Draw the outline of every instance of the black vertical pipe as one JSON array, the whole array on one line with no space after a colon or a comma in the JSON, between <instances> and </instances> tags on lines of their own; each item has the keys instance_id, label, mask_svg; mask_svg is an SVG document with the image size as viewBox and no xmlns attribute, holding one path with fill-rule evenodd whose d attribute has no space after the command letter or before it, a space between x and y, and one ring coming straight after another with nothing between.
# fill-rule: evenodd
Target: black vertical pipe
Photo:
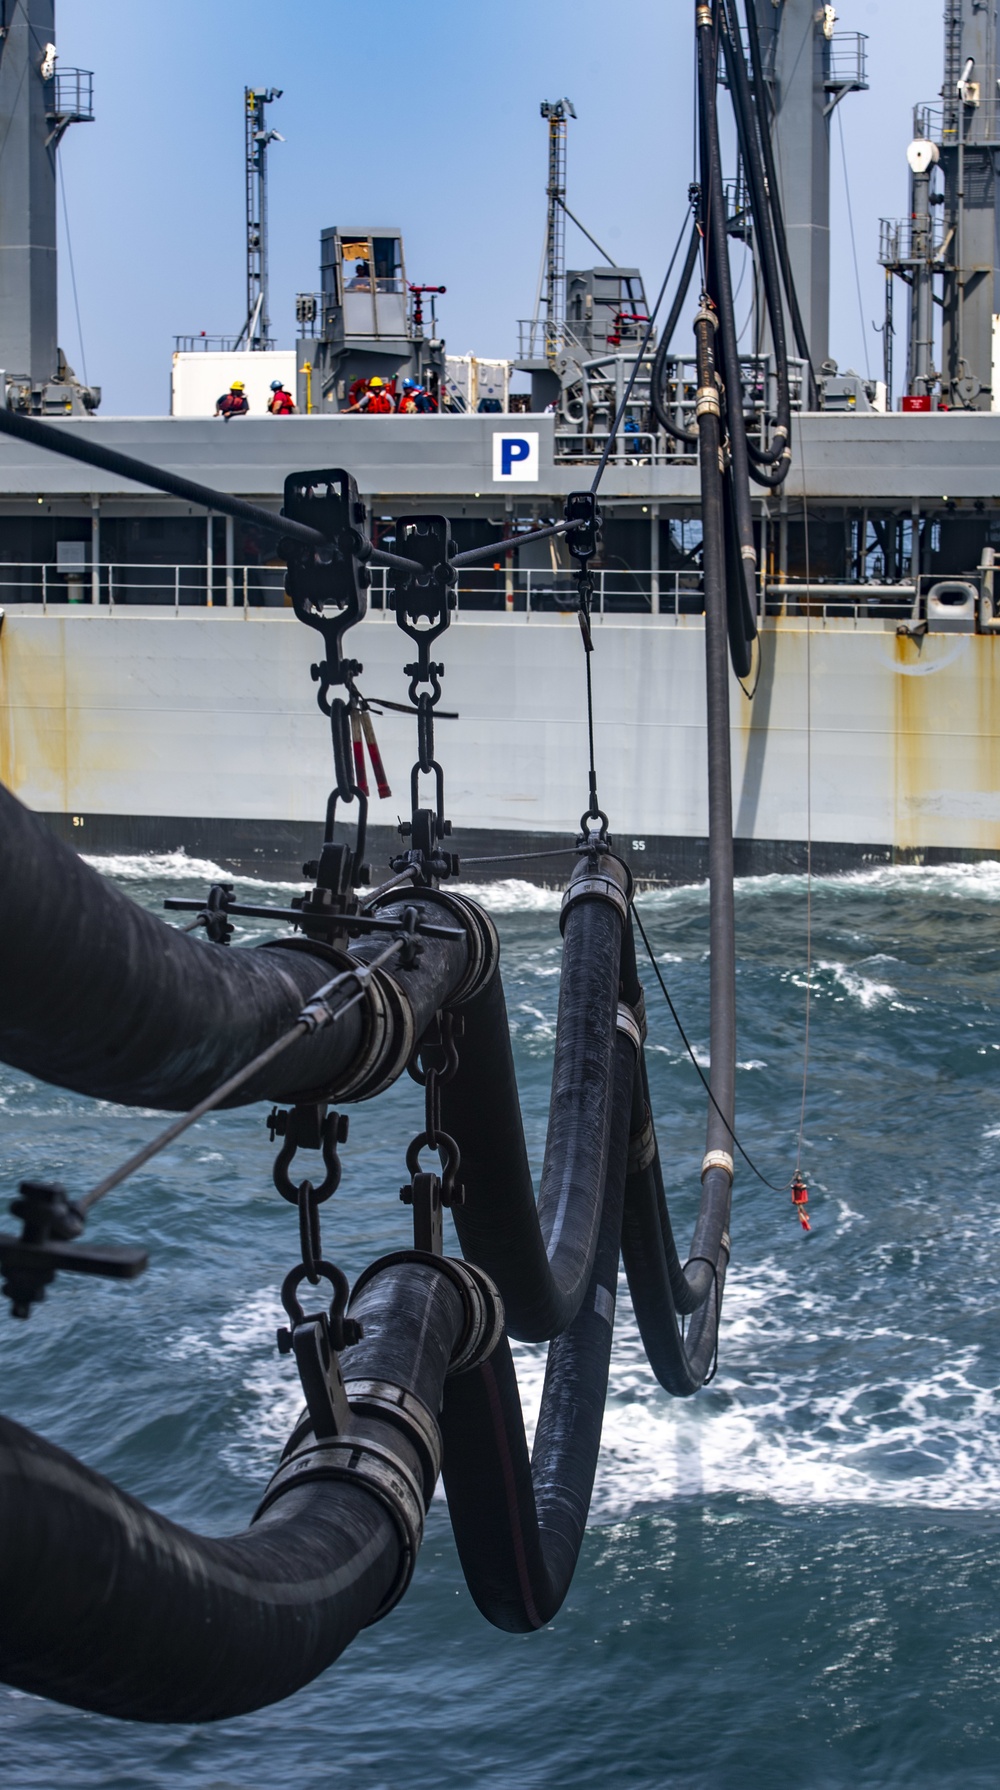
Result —
<instances>
[{"instance_id":1,"label":"black vertical pipe","mask_svg":"<svg viewBox=\"0 0 1000 1790\"><path fill-rule=\"evenodd\" d=\"M735 923L725 547L720 452L720 422L714 351L715 318L706 306L701 307L695 325L698 365L699 456L702 506L705 609L710 905L710 1092L706 1152L724 1152L731 1159L735 1093L736 1032L735 1025ZM731 1185L732 1171L715 1165L707 1167L705 1176L727 1174Z\"/></svg>"}]
</instances>

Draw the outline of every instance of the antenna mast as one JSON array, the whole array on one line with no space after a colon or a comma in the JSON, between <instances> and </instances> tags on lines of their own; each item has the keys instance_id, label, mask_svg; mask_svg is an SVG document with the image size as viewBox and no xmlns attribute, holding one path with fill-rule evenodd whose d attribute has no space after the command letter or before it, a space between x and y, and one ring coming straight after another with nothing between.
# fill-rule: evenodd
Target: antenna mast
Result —
<instances>
[{"instance_id":1,"label":"antenna mast","mask_svg":"<svg viewBox=\"0 0 1000 1790\"><path fill-rule=\"evenodd\" d=\"M271 142L284 140L280 133L266 127L265 108L282 95L282 90L271 88L264 90L245 89L245 163L246 187L247 301L246 319L236 346L244 343L249 350L267 350L274 346L270 332L268 291L267 147Z\"/></svg>"},{"instance_id":2,"label":"antenna mast","mask_svg":"<svg viewBox=\"0 0 1000 1790\"><path fill-rule=\"evenodd\" d=\"M564 253L566 174L566 139L568 117L576 118L575 108L567 97L554 102L541 102L540 115L549 122L549 139L545 265L545 350L547 359L553 360L561 345L561 331L565 310L565 257Z\"/></svg>"}]
</instances>

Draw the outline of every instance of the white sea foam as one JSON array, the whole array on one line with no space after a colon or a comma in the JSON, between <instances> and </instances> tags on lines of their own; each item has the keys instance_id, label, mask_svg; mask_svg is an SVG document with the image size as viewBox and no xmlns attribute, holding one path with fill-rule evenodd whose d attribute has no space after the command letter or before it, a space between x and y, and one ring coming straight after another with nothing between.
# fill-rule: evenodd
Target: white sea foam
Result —
<instances>
[{"instance_id":1,"label":"white sea foam","mask_svg":"<svg viewBox=\"0 0 1000 1790\"><path fill-rule=\"evenodd\" d=\"M544 888L521 879L507 879L483 883L459 883L453 886L456 891L480 902L492 912L503 913L558 911L562 900L562 889Z\"/></svg>"},{"instance_id":2,"label":"white sea foam","mask_svg":"<svg viewBox=\"0 0 1000 1790\"><path fill-rule=\"evenodd\" d=\"M146 882L188 880L199 882L227 881L254 889L293 890L300 893L304 886L304 879L289 882L234 872L211 861L192 857L182 849L165 853L84 855L84 861L105 876L124 882Z\"/></svg>"},{"instance_id":3,"label":"white sea foam","mask_svg":"<svg viewBox=\"0 0 1000 1790\"><path fill-rule=\"evenodd\" d=\"M898 992L891 984L866 975L857 967L852 968L842 962L818 961L815 967L817 971L829 974L840 989L865 1010L870 1010L882 1003L896 998Z\"/></svg>"},{"instance_id":4,"label":"white sea foam","mask_svg":"<svg viewBox=\"0 0 1000 1790\"><path fill-rule=\"evenodd\" d=\"M801 1284L795 1275L772 1262L730 1277L724 1310L722 1364L714 1384L693 1400L673 1400L656 1385L644 1357L624 1281L620 1284L607 1409L591 1514L592 1523L609 1523L680 1498L726 1494L762 1497L787 1505L859 1503L956 1510L993 1510L1000 1499L1000 1389L979 1383L977 1348L969 1346L947 1359L942 1341L940 1366L909 1380L893 1366L916 1344L926 1360L926 1332L911 1335L887 1326L864 1333L878 1344L876 1371L866 1352L867 1377L853 1358L858 1328L833 1301ZM237 1431L222 1452L229 1469L257 1484L271 1470L303 1404L295 1372L273 1352L273 1335L282 1314L274 1292L265 1290L237 1306L213 1336L187 1325L164 1343L167 1359L200 1361L209 1372L214 1363L241 1387ZM529 1438L535 1428L545 1369L545 1348L513 1345ZM829 1367L830 1348L837 1348L844 1368L832 1382ZM844 1206L838 1218L838 1231L858 1216Z\"/></svg>"}]
</instances>

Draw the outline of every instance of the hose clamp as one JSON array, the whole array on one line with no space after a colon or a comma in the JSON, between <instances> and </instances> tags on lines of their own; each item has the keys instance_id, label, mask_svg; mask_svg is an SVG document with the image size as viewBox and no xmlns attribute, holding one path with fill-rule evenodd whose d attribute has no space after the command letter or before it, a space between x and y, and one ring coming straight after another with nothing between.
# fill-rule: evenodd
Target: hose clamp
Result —
<instances>
[{"instance_id":1,"label":"hose clamp","mask_svg":"<svg viewBox=\"0 0 1000 1790\"><path fill-rule=\"evenodd\" d=\"M724 1150L714 1149L707 1152L702 1160L701 1177L703 1181L707 1172L712 1169L724 1169L732 1182L734 1175L734 1161L732 1155Z\"/></svg>"},{"instance_id":2,"label":"hose clamp","mask_svg":"<svg viewBox=\"0 0 1000 1790\"><path fill-rule=\"evenodd\" d=\"M630 1136L627 1163L627 1175L632 1176L643 1172L654 1160L657 1148L654 1128L649 1108L647 1104L644 1108L644 1120L640 1130Z\"/></svg>"},{"instance_id":3,"label":"hose clamp","mask_svg":"<svg viewBox=\"0 0 1000 1790\"><path fill-rule=\"evenodd\" d=\"M466 970L456 990L450 995L446 1004L450 1009L460 1006L474 997L492 980L499 966L500 952L498 935L492 918L476 901L448 890L438 888L431 891L420 891L422 900L429 895L448 910L466 929L469 955Z\"/></svg>"},{"instance_id":4,"label":"hose clamp","mask_svg":"<svg viewBox=\"0 0 1000 1790\"><path fill-rule=\"evenodd\" d=\"M641 1040L644 1045L648 1034L647 1015L644 990L640 984L637 997L629 1003L639 1026Z\"/></svg>"},{"instance_id":5,"label":"hose clamp","mask_svg":"<svg viewBox=\"0 0 1000 1790\"><path fill-rule=\"evenodd\" d=\"M382 1618L399 1602L410 1584L422 1539L425 1509L420 1487L409 1469L385 1446L363 1436L348 1433L341 1437L312 1443L284 1462L270 1482L252 1521L257 1522L285 1492L316 1481L338 1481L362 1487L373 1495L388 1512L397 1529L400 1545L400 1563L392 1585L369 1622L368 1627Z\"/></svg>"},{"instance_id":6,"label":"hose clamp","mask_svg":"<svg viewBox=\"0 0 1000 1790\"><path fill-rule=\"evenodd\" d=\"M720 1240L720 1250L725 1252L727 1266L731 1256L731 1240L730 1233L724 1230L721 1235Z\"/></svg>"},{"instance_id":7,"label":"hose clamp","mask_svg":"<svg viewBox=\"0 0 1000 1790\"><path fill-rule=\"evenodd\" d=\"M490 1276L477 1265L467 1262L455 1263L468 1282L468 1304L472 1320L465 1335L453 1353L448 1370L448 1378L465 1373L479 1366L491 1356L504 1335L505 1313L501 1294Z\"/></svg>"},{"instance_id":8,"label":"hose clamp","mask_svg":"<svg viewBox=\"0 0 1000 1790\"><path fill-rule=\"evenodd\" d=\"M588 874L575 878L570 883L563 896L560 915L560 930L564 932L568 912L577 901L585 899L599 899L613 905L624 923L628 915L629 896L631 891L631 878L626 869L629 880L625 889L613 875L604 873Z\"/></svg>"},{"instance_id":9,"label":"hose clamp","mask_svg":"<svg viewBox=\"0 0 1000 1790\"><path fill-rule=\"evenodd\" d=\"M505 1317L501 1295L490 1277L478 1266L465 1261L417 1249L392 1252L370 1264L360 1275L352 1289L351 1307L363 1288L380 1272L391 1266L412 1263L427 1266L446 1276L457 1289L462 1299L465 1321L462 1332L453 1351L448 1371L449 1375L468 1371L487 1360L503 1336Z\"/></svg>"},{"instance_id":10,"label":"hose clamp","mask_svg":"<svg viewBox=\"0 0 1000 1790\"><path fill-rule=\"evenodd\" d=\"M387 979L383 971L364 973L360 980L364 996L362 1007L364 1029L361 1048L344 1079L297 1092L294 1098L299 1104L322 1099L345 1101L369 1096L358 1092L373 1069L379 1067L386 1050L399 1029L391 1025L384 989ZM266 941L258 948L289 950L321 958L343 974L365 970L366 966L344 951L308 937L295 936ZM412 1048L412 1018L406 1035L410 1040L409 1048L397 1067L371 1091L378 1092L401 1074Z\"/></svg>"},{"instance_id":11,"label":"hose clamp","mask_svg":"<svg viewBox=\"0 0 1000 1790\"><path fill-rule=\"evenodd\" d=\"M638 1058L642 1048L642 1031L637 1018L631 1007L624 1002L619 1002L617 1009L616 1028L618 1032L626 1037L633 1047Z\"/></svg>"},{"instance_id":12,"label":"hose clamp","mask_svg":"<svg viewBox=\"0 0 1000 1790\"><path fill-rule=\"evenodd\" d=\"M373 972L368 983L369 989L376 989L383 1004L385 1022L376 1048L366 1049L356 1067L352 1065L348 1079L335 1090L336 1100L358 1102L370 1099L381 1093L401 1076L412 1054L416 1038L415 1024L409 999L392 976L384 968Z\"/></svg>"},{"instance_id":13,"label":"hose clamp","mask_svg":"<svg viewBox=\"0 0 1000 1790\"><path fill-rule=\"evenodd\" d=\"M429 1504L441 1469L442 1447L440 1432L434 1417L423 1401L407 1389L382 1379L345 1379L345 1390L352 1409L360 1414L378 1417L404 1430L420 1456L423 1468L423 1489L425 1505Z\"/></svg>"}]
</instances>

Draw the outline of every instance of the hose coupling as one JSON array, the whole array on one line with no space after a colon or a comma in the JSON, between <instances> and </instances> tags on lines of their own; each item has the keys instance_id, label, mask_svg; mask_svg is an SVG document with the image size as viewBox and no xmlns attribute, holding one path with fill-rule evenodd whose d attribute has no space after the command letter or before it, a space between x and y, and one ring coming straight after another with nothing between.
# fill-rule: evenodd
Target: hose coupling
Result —
<instances>
[{"instance_id":1,"label":"hose coupling","mask_svg":"<svg viewBox=\"0 0 1000 1790\"><path fill-rule=\"evenodd\" d=\"M616 1028L618 1032L626 1037L632 1045L638 1058L641 1051L643 1042L643 1032L636 1014L626 1002L619 1002L617 1009Z\"/></svg>"},{"instance_id":2,"label":"hose coupling","mask_svg":"<svg viewBox=\"0 0 1000 1790\"><path fill-rule=\"evenodd\" d=\"M701 1177L703 1181L707 1172L712 1169L722 1169L727 1173L731 1182L734 1177L734 1161L732 1156L729 1152L719 1149L714 1149L707 1152L703 1159L701 1170Z\"/></svg>"},{"instance_id":3,"label":"hose coupling","mask_svg":"<svg viewBox=\"0 0 1000 1790\"><path fill-rule=\"evenodd\" d=\"M631 1176L644 1172L654 1159L657 1147L655 1133L650 1109L647 1104L644 1108L644 1117L642 1126L639 1131L630 1135L627 1162L627 1175Z\"/></svg>"},{"instance_id":4,"label":"hose coupling","mask_svg":"<svg viewBox=\"0 0 1000 1790\"><path fill-rule=\"evenodd\" d=\"M713 22L711 5L704 3L704 0L700 1L696 8L696 28L711 27Z\"/></svg>"},{"instance_id":5,"label":"hose coupling","mask_svg":"<svg viewBox=\"0 0 1000 1790\"><path fill-rule=\"evenodd\" d=\"M608 854L601 854L600 867L596 872L583 865L574 874L563 896L560 915L560 929L564 934L568 915L575 902L587 899L603 900L615 908L624 923L627 918L632 889L632 877L626 865L620 860Z\"/></svg>"},{"instance_id":6,"label":"hose coupling","mask_svg":"<svg viewBox=\"0 0 1000 1790\"><path fill-rule=\"evenodd\" d=\"M754 546L744 545L741 548L741 560L748 562L756 569L757 563L757 555Z\"/></svg>"},{"instance_id":7,"label":"hose coupling","mask_svg":"<svg viewBox=\"0 0 1000 1790\"><path fill-rule=\"evenodd\" d=\"M713 385L698 387L696 394L695 417L699 418L704 415L708 414L721 418L721 407L718 389Z\"/></svg>"},{"instance_id":8,"label":"hose coupling","mask_svg":"<svg viewBox=\"0 0 1000 1790\"><path fill-rule=\"evenodd\" d=\"M449 1375L465 1372L480 1364L490 1356L502 1337L505 1320L502 1298L491 1278L478 1266L469 1262L419 1249L411 1249L391 1253L370 1264L359 1277L352 1290L352 1306L363 1288L380 1272L391 1266L410 1263L431 1267L451 1281L461 1296L465 1322L452 1354L448 1370Z\"/></svg>"},{"instance_id":9,"label":"hose coupling","mask_svg":"<svg viewBox=\"0 0 1000 1790\"><path fill-rule=\"evenodd\" d=\"M426 1506L421 1487L408 1467L382 1443L362 1434L351 1433L319 1442L311 1440L287 1459L273 1477L252 1520L256 1523L284 1493L315 1481L335 1480L361 1487L377 1499L388 1512L399 1534L400 1556L396 1577L368 1625L380 1620L400 1601L410 1584L422 1539Z\"/></svg>"},{"instance_id":10,"label":"hose coupling","mask_svg":"<svg viewBox=\"0 0 1000 1790\"><path fill-rule=\"evenodd\" d=\"M388 1381L373 1379L346 1379L344 1383L347 1398L353 1412L382 1419L405 1433L418 1454L422 1465L424 1503L429 1505L441 1468L442 1448L440 1432L434 1416L422 1401L411 1391Z\"/></svg>"}]
</instances>

